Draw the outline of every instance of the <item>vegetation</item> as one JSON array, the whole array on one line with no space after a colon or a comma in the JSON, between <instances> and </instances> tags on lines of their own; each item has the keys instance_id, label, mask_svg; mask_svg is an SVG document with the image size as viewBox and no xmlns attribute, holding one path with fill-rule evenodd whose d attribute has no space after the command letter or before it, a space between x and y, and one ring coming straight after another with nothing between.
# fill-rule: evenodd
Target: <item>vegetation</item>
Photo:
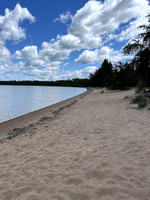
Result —
<instances>
[{"instance_id":1,"label":"vegetation","mask_svg":"<svg viewBox=\"0 0 150 200\"><path fill-rule=\"evenodd\" d=\"M144 108L148 103L148 99L147 98L140 95L139 96L135 96L132 100L133 105L134 104L138 104L139 109L140 108Z\"/></svg>"},{"instance_id":2,"label":"vegetation","mask_svg":"<svg viewBox=\"0 0 150 200\"><path fill-rule=\"evenodd\" d=\"M124 64L120 62L113 67L112 63L105 59L101 66L95 73L90 75L90 85L96 87L106 87L110 89L125 89L129 87L135 87L138 81L138 78L136 70L133 68L131 64L127 62L127 63Z\"/></svg>"},{"instance_id":3,"label":"vegetation","mask_svg":"<svg viewBox=\"0 0 150 200\"><path fill-rule=\"evenodd\" d=\"M132 40L132 42L127 44L123 49L124 53L127 54L135 54L134 58L131 63L132 66L135 67L138 75L138 78L143 82L145 86L149 86L150 84L150 15L147 15L148 19L149 25L143 25L138 28L144 29L144 32L140 34L139 33L139 38L137 39Z\"/></svg>"},{"instance_id":4,"label":"vegetation","mask_svg":"<svg viewBox=\"0 0 150 200\"><path fill-rule=\"evenodd\" d=\"M136 91L137 93L142 91L145 86L147 87L150 86L150 15L147 15L148 19L149 25L143 25L138 28L140 28L144 30L144 32L139 35L138 34L138 39L134 39L123 48L123 52L126 54L133 54L135 55L133 59L129 62L124 63L124 64L120 62L112 67L112 65L109 61L105 59L101 67L95 73L90 75L90 82L91 86L103 87L105 86L109 88L110 89L125 89L129 87L135 87L137 84Z\"/></svg>"},{"instance_id":5,"label":"vegetation","mask_svg":"<svg viewBox=\"0 0 150 200\"><path fill-rule=\"evenodd\" d=\"M0 85L23 85L38 86L63 86L78 87L88 87L89 85L89 79L75 79L71 80L66 80L50 81L40 81L36 80L32 81L27 80L23 81L14 81L16 80L10 81L0 81Z\"/></svg>"},{"instance_id":6,"label":"vegetation","mask_svg":"<svg viewBox=\"0 0 150 200\"><path fill-rule=\"evenodd\" d=\"M111 63L112 62L109 62L106 58L102 64L101 68L97 69L95 73L90 75L90 82L91 86L98 87L110 87L111 85L113 74L113 67Z\"/></svg>"},{"instance_id":7,"label":"vegetation","mask_svg":"<svg viewBox=\"0 0 150 200\"><path fill-rule=\"evenodd\" d=\"M135 90L136 93L139 93L144 92L144 81L143 83L140 79Z\"/></svg>"}]
</instances>

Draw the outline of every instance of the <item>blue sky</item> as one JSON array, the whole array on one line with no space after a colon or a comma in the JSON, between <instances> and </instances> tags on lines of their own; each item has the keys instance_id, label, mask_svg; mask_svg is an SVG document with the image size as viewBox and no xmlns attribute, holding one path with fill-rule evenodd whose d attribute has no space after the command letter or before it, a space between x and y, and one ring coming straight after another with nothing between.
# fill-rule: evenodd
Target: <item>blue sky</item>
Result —
<instances>
[{"instance_id":1,"label":"blue sky","mask_svg":"<svg viewBox=\"0 0 150 200\"><path fill-rule=\"evenodd\" d=\"M108 59L113 63L114 63L131 59L131 56L124 55L122 52L122 47L128 42L139 34L141 30L136 28L140 25L149 23L145 17L150 11L149 0L107 0L103 1L89 0L78 0L74 1L66 0L57 0L53 1L45 0L39 0L25 1L21 0L15 1L6 0L1 2L0 11L0 80L53 80L79 78L86 78L98 68L106 57Z\"/></svg>"}]
</instances>

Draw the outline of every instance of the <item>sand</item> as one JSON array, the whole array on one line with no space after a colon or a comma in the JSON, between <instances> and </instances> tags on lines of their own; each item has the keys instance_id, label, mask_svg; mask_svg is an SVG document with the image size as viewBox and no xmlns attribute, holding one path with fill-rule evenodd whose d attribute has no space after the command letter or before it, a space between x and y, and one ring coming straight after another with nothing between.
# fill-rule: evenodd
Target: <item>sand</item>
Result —
<instances>
[{"instance_id":1,"label":"sand","mask_svg":"<svg viewBox=\"0 0 150 200\"><path fill-rule=\"evenodd\" d=\"M133 91L127 91L121 92L117 91L113 92L106 91L100 94L100 89L93 89L84 94L62 103L46 109L20 119L20 118L0 126L1 130L3 129L5 133L1 132L1 139L7 136L6 132L20 125L26 124L26 128L22 132L18 132L15 137L1 141L0 148L0 200L11 200L15 199L20 200L150 200L150 113L147 109L141 110L137 110L130 104L128 99L124 99L125 96L133 94Z\"/></svg>"}]
</instances>

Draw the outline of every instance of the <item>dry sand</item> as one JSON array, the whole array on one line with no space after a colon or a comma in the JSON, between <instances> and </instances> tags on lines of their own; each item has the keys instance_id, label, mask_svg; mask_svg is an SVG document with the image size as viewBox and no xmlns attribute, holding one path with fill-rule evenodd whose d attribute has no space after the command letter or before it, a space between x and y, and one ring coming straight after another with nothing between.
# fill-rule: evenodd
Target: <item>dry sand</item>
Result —
<instances>
[{"instance_id":1,"label":"dry sand","mask_svg":"<svg viewBox=\"0 0 150 200\"><path fill-rule=\"evenodd\" d=\"M150 200L150 111L133 109L128 100L123 98L127 95L131 95L134 91L116 92L105 92L101 94L99 89L95 89L70 100L63 102L63 106L57 105L53 111L49 108L46 109L51 111L48 116L46 110L39 113L41 119L42 113L44 118L40 121L34 124L28 128L24 129L23 133L10 140L5 140L0 145L0 200L11 200L15 199L19 200ZM15 126L15 121L8 124L3 124L0 128L6 131ZM30 124L31 119L31 115L27 115L22 123ZM16 126L18 126L18 121L16 121ZM35 115L38 116L38 111Z\"/></svg>"}]
</instances>

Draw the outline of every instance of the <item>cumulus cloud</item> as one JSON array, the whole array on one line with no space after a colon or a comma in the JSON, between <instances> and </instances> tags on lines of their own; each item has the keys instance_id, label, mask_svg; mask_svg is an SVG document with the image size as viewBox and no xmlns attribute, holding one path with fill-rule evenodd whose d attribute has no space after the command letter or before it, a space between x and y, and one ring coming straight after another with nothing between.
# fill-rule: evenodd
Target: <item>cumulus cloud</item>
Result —
<instances>
[{"instance_id":1,"label":"cumulus cloud","mask_svg":"<svg viewBox=\"0 0 150 200\"><path fill-rule=\"evenodd\" d=\"M17 77L17 80L26 79L31 80L35 79L35 77L39 80L59 80L66 79L83 78L88 78L91 73L94 73L97 68L96 66L90 66L80 70L72 71L73 72L67 71L63 72L60 70L60 66L56 64L52 65L54 66L50 65L41 69L36 68L34 69L32 68L29 70L25 68L21 71L22 73ZM58 71L61 74L59 75L58 76Z\"/></svg>"},{"instance_id":2,"label":"cumulus cloud","mask_svg":"<svg viewBox=\"0 0 150 200\"><path fill-rule=\"evenodd\" d=\"M28 46L24 47L21 51L16 51L14 55L13 54L13 58L18 59L25 60L25 62L24 67L28 68L37 67L44 65L44 61L41 59L40 58L38 54L37 46Z\"/></svg>"},{"instance_id":3,"label":"cumulus cloud","mask_svg":"<svg viewBox=\"0 0 150 200\"><path fill-rule=\"evenodd\" d=\"M80 39L77 37L73 35L69 34L62 36L60 39L59 45L64 49L78 50L82 48L82 46L80 42Z\"/></svg>"},{"instance_id":4,"label":"cumulus cloud","mask_svg":"<svg viewBox=\"0 0 150 200\"><path fill-rule=\"evenodd\" d=\"M13 58L17 59L22 60L19 65L22 70L27 74L30 76L36 76L41 79L42 77L47 80L47 77L50 77L50 74L56 72L60 68L61 62L62 61L58 61L52 60L54 61L48 62L50 61L44 58L38 53L37 46L26 46L20 51L16 51L14 55L13 54ZM38 69L38 67L43 67L40 69Z\"/></svg>"},{"instance_id":5,"label":"cumulus cloud","mask_svg":"<svg viewBox=\"0 0 150 200\"><path fill-rule=\"evenodd\" d=\"M58 67L54 66L56 67L50 67L52 66L41 69L36 68L34 69L29 69L31 70L24 69L23 73L26 77L26 79L28 78L32 80L36 78L35 77L39 80L55 80L55 78L59 68L59 65Z\"/></svg>"},{"instance_id":6,"label":"cumulus cloud","mask_svg":"<svg viewBox=\"0 0 150 200\"><path fill-rule=\"evenodd\" d=\"M131 56L129 55L125 55L121 52L118 50L114 50L114 49L107 46L103 46L101 49L97 49L93 51L86 50L81 54L79 56L75 61L83 64L94 64L92 63L97 62L102 63L105 58L111 61L112 62L116 62L120 61L124 59L131 59Z\"/></svg>"},{"instance_id":7,"label":"cumulus cloud","mask_svg":"<svg viewBox=\"0 0 150 200\"><path fill-rule=\"evenodd\" d=\"M8 61L10 58L11 54L9 50L5 47L1 47L0 50L0 61L1 65L3 63L9 62Z\"/></svg>"},{"instance_id":8,"label":"cumulus cloud","mask_svg":"<svg viewBox=\"0 0 150 200\"><path fill-rule=\"evenodd\" d=\"M80 56L76 59L74 60L77 62L85 64L92 64L97 60L98 54L98 50L92 51L87 50L83 51L83 53L79 55Z\"/></svg>"},{"instance_id":9,"label":"cumulus cloud","mask_svg":"<svg viewBox=\"0 0 150 200\"><path fill-rule=\"evenodd\" d=\"M80 44L80 40L76 37L68 34L60 37L59 34L56 39L53 39L49 42L44 42L43 41L42 46L38 53L38 50L37 46L28 46L24 47L21 51L16 51L14 55L13 54L13 58L20 60L24 60L23 61L21 64L22 68L26 68L30 69L30 74L31 72L31 68L39 67L41 66L46 67L50 66L48 67L54 68L56 65L57 62L57 70L58 70L61 64L64 60L69 58L70 54L73 50L79 49L81 48ZM38 73L40 72L39 70ZM23 62L23 66L22 64Z\"/></svg>"},{"instance_id":10,"label":"cumulus cloud","mask_svg":"<svg viewBox=\"0 0 150 200\"><path fill-rule=\"evenodd\" d=\"M49 42L44 42L42 43L42 47L39 52L39 58L43 60L45 62L53 62L60 61L60 62L65 60L68 59L72 51L76 50L81 48L80 41L77 37L67 34L69 35L60 36L58 35L56 39L53 39Z\"/></svg>"},{"instance_id":11,"label":"cumulus cloud","mask_svg":"<svg viewBox=\"0 0 150 200\"><path fill-rule=\"evenodd\" d=\"M121 24L124 24L128 22L132 19L134 18L135 19L134 30L134 35L137 33L136 26L137 25L142 22L141 17L143 20L150 10L149 9L148 1L144 0L145 1L135 0L125 0L127 1L121 0L105 0L103 4L101 1L92 1L92 0L87 2L84 6L84 7L77 11L75 15L73 16L71 25L68 29L68 33L76 36L79 37L83 44L88 47L95 48L99 47L101 45L102 37L106 34L110 34L117 30ZM92 39L91 45L88 43L90 38L91 41ZM133 25L131 23L129 27ZM142 13L141 15L141 11L142 9Z\"/></svg>"},{"instance_id":12,"label":"cumulus cloud","mask_svg":"<svg viewBox=\"0 0 150 200\"><path fill-rule=\"evenodd\" d=\"M25 29L23 28L21 28L20 23L27 19L31 22L34 22L35 20L35 19L28 10L27 8L23 8L19 5L21 4L17 4L14 10L5 9L5 14L4 16L0 15L0 45L4 45L7 39L8 40L12 40L16 42L18 42L22 39L25 39L26 35L25 33Z\"/></svg>"},{"instance_id":13,"label":"cumulus cloud","mask_svg":"<svg viewBox=\"0 0 150 200\"><path fill-rule=\"evenodd\" d=\"M100 61L103 56L109 57L114 54L113 60L117 60L117 58L124 58L122 54L118 51L113 52L110 48L106 50L104 55L99 53L99 48L105 44L113 39L116 39L122 41L128 39L130 39L138 33L137 26L145 19L145 15L148 13L150 8L147 0L142 1L138 0L112 0L106 0L103 2L94 0L90 0L80 9L76 13L72 18L72 22L68 28L68 34L60 36L58 34L57 38L49 42L43 42L42 47L40 54L44 59L51 61L61 60L62 61L69 58L72 51L86 49L75 61L77 61L86 64L93 63L96 61ZM121 24L126 24L124 23L130 22L127 28L118 35L113 33L119 28ZM105 51L103 50L107 47L103 47L101 51ZM95 52L92 50L96 48ZM142 14L140 13L142 9ZM129 21L134 20L131 22ZM116 55L119 54L119 56Z\"/></svg>"},{"instance_id":14,"label":"cumulus cloud","mask_svg":"<svg viewBox=\"0 0 150 200\"><path fill-rule=\"evenodd\" d=\"M62 49L61 45L60 44L60 40L57 41L53 43L51 41L50 43L44 42L43 41L42 48L39 53L43 60L51 62L55 61L59 61L67 59L70 54L71 51L68 49Z\"/></svg>"},{"instance_id":15,"label":"cumulus cloud","mask_svg":"<svg viewBox=\"0 0 150 200\"><path fill-rule=\"evenodd\" d=\"M145 24L143 25L148 25L148 20L146 16L150 13L150 8L149 3L148 1L144 1L136 0L135 9L132 11L136 10L137 14L135 14L136 19L130 22L128 26L123 30L121 32L119 35L117 35L116 39L119 41L129 40L134 38L143 31L142 29L138 29L139 26Z\"/></svg>"},{"instance_id":16,"label":"cumulus cloud","mask_svg":"<svg viewBox=\"0 0 150 200\"><path fill-rule=\"evenodd\" d=\"M59 17L54 20L54 23L58 21L64 24L68 22L72 17L71 13L72 12L68 11L67 12L59 15Z\"/></svg>"},{"instance_id":17,"label":"cumulus cloud","mask_svg":"<svg viewBox=\"0 0 150 200\"><path fill-rule=\"evenodd\" d=\"M14 55L14 58L19 59L26 59L31 60L38 57L37 46L28 46L24 47L21 51L16 51Z\"/></svg>"},{"instance_id":18,"label":"cumulus cloud","mask_svg":"<svg viewBox=\"0 0 150 200\"><path fill-rule=\"evenodd\" d=\"M91 73L94 73L97 68L96 66L90 66L88 67L87 67L83 69L70 72L71 71L66 71L65 73L61 75L56 77L58 79L67 79L82 78L88 78Z\"/></svg>"},{"instance_id":19,"label":"cumulus cloud","mask_svg":"<svg viewBox=\"0 0 150 200\"><path fill-rule=\"evenodd\" d=\"M7 79L8 78L12 76L9 74L20 70L20 63L13 62L12 57L10 51L6 48L5 44L7 40L11 40L15 42L16 43L23 39L27 38L26 37L25 29L20 26L21 23L25 20L30 20L28 21L33 22L36 20L28 10L27 8L23 8L19 5L21 4L17 4L14 9L14 10L5 9L5 14L4 16L0 15L0 71L1 69L0 73L1 77L4 77L4 74Z\"/></svg>"},{"instance_id":20,"label":"cumulus cloud","mask_svg":"<svg viewBox=\"0 0 150 200\"><path fill-rule=\"evenodd\" d=\"M67 30L67 35L57 35L57 37L47 42L43 42L40 49L36 45L24 47L21 51L16 51L12 58L19 62L15 65L14 70L18 65L18 69L25 74L25 76L43 78L47 80L49 78L58 79L62 78L63 79L74 78L78 77L79 78L87 77L88 73L93 73L94 67L85 67L85 69L71 72L67 71L64 75L57 76L57 73L68 60L72 52L77 51L81 54L74 61L86 64L93 64L96 62L101 63L106 58L114 62L124 59L130 58L122 54L121 51L110 48L108 43L114 40L120 42L131 39L136 36L139 32L138 26L147 23L145 16L150 12L150 8L148 0L105 0L104 2L96 0L89 0L83 7L76 12L73 17L69 11L61 15L53 21L55 22L59 21L65 23L71 20ZM18 3L15 8L11 11L7 9L5 11L5 15L0 17L0 46L4 47L1 48L0 55L3 55L2 62L0 59L0 63L3 62L3 67L7 68L11 59L11 55L9 51L5 46L6 40L11 40L18 42L26 37L25 29L23 29L20 25L23 20L27 19L32 23L35 19L27 8L22 8Z\"/></svg>"}]
</instances>

